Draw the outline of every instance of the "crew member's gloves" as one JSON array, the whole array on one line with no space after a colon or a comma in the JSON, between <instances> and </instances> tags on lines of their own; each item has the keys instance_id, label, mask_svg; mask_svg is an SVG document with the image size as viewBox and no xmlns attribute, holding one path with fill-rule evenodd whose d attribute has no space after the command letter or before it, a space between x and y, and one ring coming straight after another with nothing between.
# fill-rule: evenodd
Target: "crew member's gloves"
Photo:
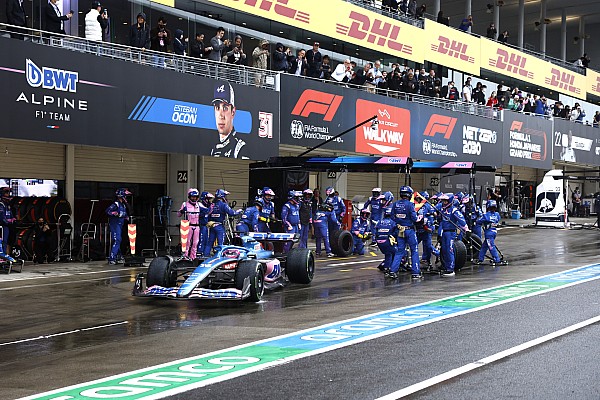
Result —
<instances>
[{"instance_id":1,"label":"crew member's gloves","mask_svg":"<svg viewBox=\"0 0 600 400\"><path fill-rule=\"evenodd\" d=\"M117 211L113 211L111 214L114 216L118 217L119 216L119 212Z\"/></svg>"},{"instance_id":2,"label":"crew member's gloves","mask_svg":"<svg viewBox=\"0 0 600 400\"><path fill-rule=\"evenodd\" d=\"M12 224L16 222L16 218L9 218L8 220L7 218L7 222L10 224Z\"/></svg>"},{"instance_id":3,"label":"crew member's gloves","mask_svg":"<svg viewBox=\"0 0 600 400\"><path fill-rule=\"evenodd\" d=\"M471 237L472 233L470 230L467 230L465 233L466 237L469 238Z\"/></svg>"},{"instance_id":4,"label":"crew member's gloves","mask_svg":"<svg viewBox=\"0 0 600 400\"><path fill-rule=\"evenodd\" d=\"M210 228L214 227L217 223L214 221L208 221L206 225L209 229Z\"/></svg>"},{"instance_id":5,"label":"crew member's gloves","mask_svg":"<svg viewBox=\"0 0 600 400\"><path fill-rule=\"evenodd\" d=\"M397 243L396 237L391 235L387 237L389 237L390 244L392 245L396 245Z\"/></svg>"},{"instance_id":6,"label":"crew member's gloves","mask_svg":"<svg viewBox=\"0 0 600 400\"><path fill-rule=\"evenodd\" d=\"M272 221L268 218L261 216L258 217L259 221L265 222L267 223Z\"/></svg>"}]
</instances>

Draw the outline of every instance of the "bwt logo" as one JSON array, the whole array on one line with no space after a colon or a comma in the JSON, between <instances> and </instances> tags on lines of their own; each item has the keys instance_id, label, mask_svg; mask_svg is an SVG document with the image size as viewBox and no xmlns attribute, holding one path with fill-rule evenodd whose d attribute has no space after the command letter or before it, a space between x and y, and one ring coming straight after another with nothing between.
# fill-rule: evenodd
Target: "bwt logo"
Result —
<instances>
[{"instance_id":1,"label":"bwt logo","mask_svg":"<svg viewBox=\"0 0 600 400\"><path fill-rule=\"evenodd\" d=\"M340 34L360 40L366 40L370 43L383 47L385 46L392 50L407 54L412 56L412 46L397 41L401 29L399 25L394 25L376 18L372 23L368 16L351 10L349 17L350 19L354 20L349 27L340 23L336 23L336 32Z\"/></svg>"},{"instance_id":2,"label":"bwt logo","mask_svg":"<svg viewBox=\"0 0 600 400\"><path fill-rule=\"evenodd\" d=\"M437 134L443 134L445 139L450 139L455 125L457 121L457 118L455 118L437 114L433 114L430 118L424 132L424 136L429 136L433 137Z\"/></svg>"},{"instance_id":3,"label":"bwt logo","mask_svg":"<svg viewBox=\"0 0 600 400\"><path fill-rule=\"evenodd\" d=\"M450 40L450 39L440 35L438 38L439 42L438 44L432 44L431 47L433 51L471 63L475 63L474 57L471 57L466 54L467 53L468 45L455 40Z\"/></svg>"},{"instance_id":4,"label":"bwt logo","mask_svg":"<svg viewBox=\"0 0 600 400\"><path fill-rule=\"evenodd\" d=\"M510 131L521 131L523 124L523 122L521 121L513 121L511 125Z\"/></svg>"},{"instance_id":5,"label":"bwt logo","mask_svg":"<svg viewBox=\"0 0 600 400\"><path fill-rule=\"evenodd\" d=\"M303 117L307 117L313 113L323 115L323 121L331 121L334 117L343 99L343 96L307 89L302 94L298 100L292 111L292 115L298 115Z\"/></svg>"},{"instance_id":6,"label":"bwt logo","mask_svg":"<svg viewBox=\"0 0 600 400\"><path fill-rule=\"evenodd\" d=\"M566 90L573 93L579 94L582 90L574 85L575 75L570 73L564 72L561 73L558 69L552 67L551 71L552 77L545 77L545 83L558 88Z\"/></svg>"},{"instance_id":7,"label":"bwt logo","mask_svg":"<svg viewBox=\"0 0 600 400\"><path fill-rule=\"evenodd\" d=\"M245 0L243 4L252 7L256 7L260 3L258 9L269 12L270 12L272 8L275 13L282 17L296 20L308 24L310 21L310 14L287 6L289 0ZM241 0L234 0L235 3Z\"/></svg>"},{"instance_id":8,"label":"bwt logo","mask_svg":"<svg viewBox=\"0 0 600 400\"><path fill-rule=\"evenodd\" d=\"M531 72L525 69L525 65L527 61L527 58L517 54L513 53L509 54L506 50L502 49L497 49L498 59L489 59L489 64L490 66L505 70L508 72L515 73L524 77L532 79L534 76L533 72Z\"/></svg>"},{"instance_id":9,"label":"bwt logo","mask_svg":"<svg viewBox=\"0 0 600 400\"><path fill-rule=\"evenodd\" d=\"M47 67L39 68L34 62L29 59L26 59L26 76L28 84L33 87L40 87L47 89L63 91L76 92L76 90L78 79L78 73L74 72Z\"/></svg>"}]
</instances>

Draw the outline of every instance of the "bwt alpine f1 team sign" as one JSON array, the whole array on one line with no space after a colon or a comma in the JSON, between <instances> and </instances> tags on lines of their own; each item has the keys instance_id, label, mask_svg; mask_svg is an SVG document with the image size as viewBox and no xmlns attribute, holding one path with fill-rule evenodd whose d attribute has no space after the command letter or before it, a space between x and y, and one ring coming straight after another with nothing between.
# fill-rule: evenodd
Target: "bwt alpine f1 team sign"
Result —
<instances>
[{"instance_id":1,"label":"bwt alpine f1 team sign","mask_svg":"<svg viewBox=\"0 0 600 400\"><path fill-rule=\"evenodd\" d=\"M0 83L3 87L2 108L7 110L0 137L155 151L265 160L278 154L279 96L277 92L164 70L149 66L110 60L86 54L41 46L22 41L0 40L0 53L12 55L0 59Z\"/></svg>"}]
</instances>

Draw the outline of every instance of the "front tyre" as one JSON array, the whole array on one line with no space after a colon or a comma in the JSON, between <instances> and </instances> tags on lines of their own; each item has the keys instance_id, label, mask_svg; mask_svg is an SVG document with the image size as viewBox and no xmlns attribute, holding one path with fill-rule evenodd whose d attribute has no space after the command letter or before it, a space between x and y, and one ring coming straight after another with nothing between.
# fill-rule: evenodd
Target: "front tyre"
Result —
<instances>
[{"instance_id":1,"label":"front tyre","mask_svg":"<svg viewBox=\"0 0 600 400\"><path fill-rule=\"evenodd\" d=\"M148 267L146 285L149 287L157 285L163 287L175 287L177 278L176 272L171 269L171 265L173 261L172 257L165 256L154 258Z\"/></svg>"},{"instance_id":2,"label":"front tyre","mask_svg":"<svg viewBox=\"0 0 600 400\"><path fill-rule=\"evenodd\" d=\"M246 278L249 278L250 288L250 295L244 301L249 301L256 302L260 301L264 293L264 272L262 266L258 261L252 260L244 260L239 262L236 273L235 282L236 288L243 291Z\"/></svg>"}]
</instances>

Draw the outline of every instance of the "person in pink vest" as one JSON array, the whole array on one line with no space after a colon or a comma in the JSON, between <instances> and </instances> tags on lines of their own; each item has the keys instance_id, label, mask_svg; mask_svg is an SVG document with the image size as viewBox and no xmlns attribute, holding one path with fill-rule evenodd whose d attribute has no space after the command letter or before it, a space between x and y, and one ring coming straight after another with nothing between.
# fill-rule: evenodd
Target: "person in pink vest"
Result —
<instances>
[{"instance_id":1,"label":"person in pink vest","mask_svg":"<svg viewBox=\"0 0 600 400\"><path fill-rule=\"evenodd\" d=\"M183 218L189 220L190 227L187 244L188 244L187 250L184 255L193 260L196 256L200 235L200 229L199 218L200 208L198 203L199 197L199 191L195 188L190 188L187 193L189 199L183 203L178 212L178 216Z\"/></svg>"}]
</instances>

